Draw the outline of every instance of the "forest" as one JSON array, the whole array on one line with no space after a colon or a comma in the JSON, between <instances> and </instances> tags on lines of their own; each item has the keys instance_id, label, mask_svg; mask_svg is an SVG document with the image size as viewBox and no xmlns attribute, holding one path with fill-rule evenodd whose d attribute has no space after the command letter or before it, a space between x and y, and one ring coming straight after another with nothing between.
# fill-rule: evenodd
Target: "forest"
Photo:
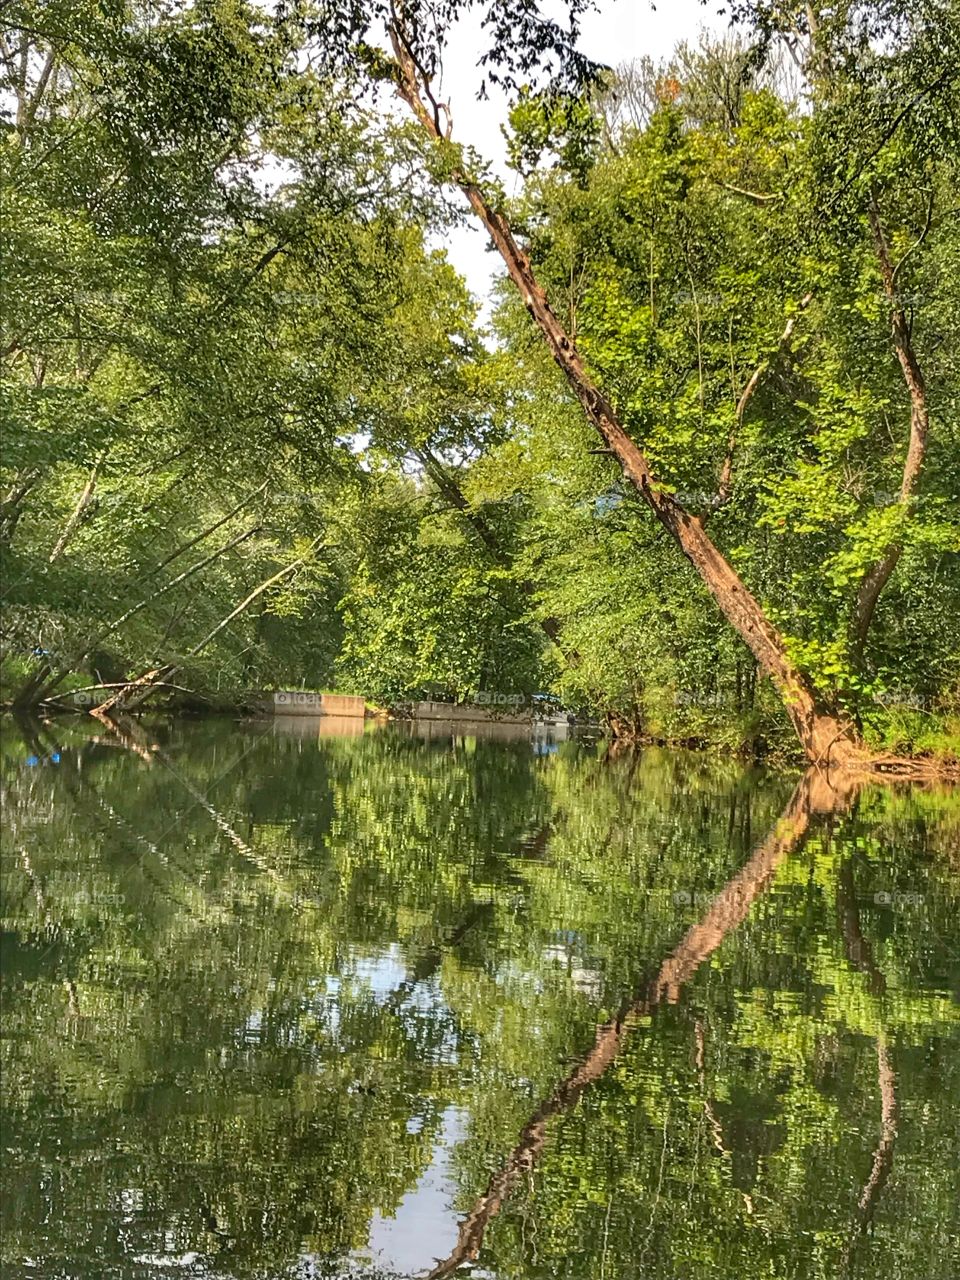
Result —
<instances>
[{"instance_id":1,"label":"forest","mask_svg":"<svg viewBox=\"0 0 960 1280\"><path fill-rule=\"evenodd\" d=\"M606 67L589 62L575 42L587 0L569 0L555 21L528 3L175 0L14 0L3 4L3 427L0 503L3 702L23 711L68 706L73 691L95 692L103 706L239 707L252 689L301 688L354 693L383 708L414 696L468 703L482 694L550 695L620 738L707 743L745 753L960 755L960 10L955 0L737 1L729 34L682 43L670 59ZM514 179L507 185L457 135L456 115L438 89L446 27L470 8L483 14L483 74L513 102L505 132ZM464 219L479 219L503 268L491 305L474 296L451 264L443 240Z\"/></svg>"}]
</instances>

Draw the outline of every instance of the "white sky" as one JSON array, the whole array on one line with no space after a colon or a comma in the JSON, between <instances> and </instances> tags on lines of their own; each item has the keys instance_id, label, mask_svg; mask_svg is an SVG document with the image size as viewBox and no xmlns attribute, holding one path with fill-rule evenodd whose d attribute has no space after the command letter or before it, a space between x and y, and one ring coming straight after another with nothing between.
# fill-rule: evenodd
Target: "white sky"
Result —
<instances>
[{"instance_id":1,"label":"white sky","mask_svg":"<svg viewBox=\"0 0 960 1280\"><path fill-rule=\"evenodd\" d=\"M681 40L694 41L703 28L717 33L727 29L728 19L718 16L719 0L705 6L698 0L662 0L655 10L648 0L599 0L598 11L584 18L581 49L596 60L611 65L648 55L655 60L667 57ZM505 165L505 146L500 127L507 115L506 100L491 89L487 101L478 102L475 97L481 77L475 63L484 41L476 18L459 23L450 36L444 59L444 78L438 97L450 101L454 122L454 140L473 145L505 181L508 192L514 189L515 176ZM477 223L453 230L444 242L450 259L479 299L486 300L492 279L503 267L498 256L486 251L487 237Z\"/></svg>"}]
</instances>

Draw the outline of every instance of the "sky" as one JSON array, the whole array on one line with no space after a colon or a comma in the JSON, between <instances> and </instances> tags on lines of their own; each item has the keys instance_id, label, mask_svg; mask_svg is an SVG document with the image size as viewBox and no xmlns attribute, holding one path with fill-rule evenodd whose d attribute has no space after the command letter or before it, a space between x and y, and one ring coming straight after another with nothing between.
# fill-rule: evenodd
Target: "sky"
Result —
<instances>
[{"instance_id":1,"label":"sky","mask_svg":"<svg viewBox=\"0 0 960 1280\"><path fill-rule=\"evenodd\" d=\"M595 60L612 66L647 55L655 60L667 57L681 40L695 41L701 29L717 33L725 30L728 19L718 16L719 3L704 5L698 0L662 0L655 10L648 0L599 0L597 11L584 18L581 49ZM454 121L453 140L472 145L493 167L510 192L515 189L516 176L505 166L505 143L499 128L507 118L507 101L492 89L486 102L475 99L481 76L475 65L483 42L477 18L460 23L449 33L439 98L450 103ZM486 250L487 236L473 219L468 225L452 230L443 241L451 262L466 280L473 294L485 302L492 280L502 267L499 257Z\"/></svg>"}]
</instances>

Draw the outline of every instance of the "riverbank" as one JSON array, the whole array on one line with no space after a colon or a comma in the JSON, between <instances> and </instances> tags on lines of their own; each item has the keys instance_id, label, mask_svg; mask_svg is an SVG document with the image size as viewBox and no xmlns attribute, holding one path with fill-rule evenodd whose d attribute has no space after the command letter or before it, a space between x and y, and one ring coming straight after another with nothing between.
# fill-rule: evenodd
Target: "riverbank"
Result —
<instances>
[{"instance_id":1,"label":"riverbank","mask_svg":"<svg viewBox=\"0 0 960 1280\"><path fill-rule=\"evenodd\" d=\"M228 697L179 690L130 712L119 711L122 717L150 715L188 719L225 717L255 720L301 722L303 735L311 736L310 722L323 726L321 736L337 736L337 726L350 723L353 736L376 724L406 725L432 737L476 735L488 728L508 737L553 731L606 740L611 755L652 748L689 751L787 770L802 768L808 764L789 728L771 718L717 717L664 732L559 713L554 715L519 714L469 704L405 703L392 708L380 707L354 695L289 690L285 691L255 691ZM960 781L960 719L911 713L864 723L864 760L852 772ZM76 690L28 713L0 705L0 711L22 717L91 716L109 693L109 685ZM426 709L422 718L416 714L417 707Z\"/></svg>"}]
</instances>

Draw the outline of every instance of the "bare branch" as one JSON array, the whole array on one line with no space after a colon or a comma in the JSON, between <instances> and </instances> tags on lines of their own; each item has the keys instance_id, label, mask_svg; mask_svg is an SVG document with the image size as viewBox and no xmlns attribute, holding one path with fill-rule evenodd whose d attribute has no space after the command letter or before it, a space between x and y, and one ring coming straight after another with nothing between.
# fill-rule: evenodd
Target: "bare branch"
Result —
<instances>
[{"instance_id":1,"label":"bare branch","mask_svg":"<svg viewBox=\"0 0 960 1280\"><path fill-rule=\"evenodd\" d=\"M739 187L733 184L721 181L720 186L724 189L736 194L744 197L757 204L765 204L771 202L775 202L783 199L783 194L778 192L769 194L759 193Z\"/></svg>"},{"instance_id":2,"label":"bare branch","mask_svg":"<svg viewBox=\"0 0 960 1280\"><path fill-rule=\"evenodd\" d=\"M97 457L82 491L74 508L58 540L49 557L48 563L53 564L63 552L74 530L78 524L85 510L91 501L100 469L106 458L108 450L104 448Z\"/></svg>"}]
</instances>

